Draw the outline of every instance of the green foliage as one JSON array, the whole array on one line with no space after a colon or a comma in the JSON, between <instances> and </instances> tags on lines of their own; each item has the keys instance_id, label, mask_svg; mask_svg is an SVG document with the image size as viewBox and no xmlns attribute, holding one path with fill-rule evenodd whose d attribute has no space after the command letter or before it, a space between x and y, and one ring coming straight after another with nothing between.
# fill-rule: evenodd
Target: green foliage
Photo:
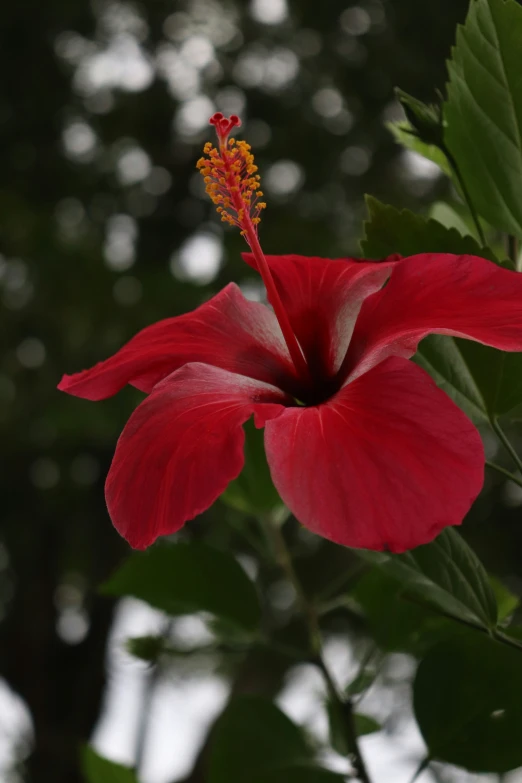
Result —
<instances>
[{"instance_id":1,"label":"green foliage","mask_svg":"<svg viewBox=\"0 0 522 783\"><path fill-rule=\"evenodd\" d=\"M522 659L520 651L502 645L486 636L464 634L443 642L431 650L419 666L414 686L414 706L416 718L432 758L450 762L472 771L502 773L522 765L522 701L519 696L522 691Z\"/></svg>"},{"instance_id":2,"label":"green foliage","mask_svg":"<svg viewBox=\"0 0 522 783\"><path fill-rule=\"evenodd\" d=\"M522 89L520 55L520 42L522 38L522 7L514 0L472 0L465 25L458 28L456 44L448 64L449 80L444 116L446 122L445 143L456 160L475 207L493 226L522 238L522 201L520 197L520 183L522 179Z\"/></svg>"},{"instance_id":3,"label":"green foliage","mask_svg":"<svg viewBox=\"0 0 522 783\"><path fill-rule=\"evenodd\" d=\"M439 335L431 335L423 340L413 360L426 370L433 377L436 382L474 421L480 422L488 420L487 406L480 388L467 361L467 354L468 342ZM492 358L501 354L497 351L480 346L485 351L490 353Z\"/></svg>"},{"instance_id":4,"label":"green foliage","mask_svg":"<svg viewBox=\"0 0 522 783\"><path fill-rule=\"evenodd\" d=\"M191 543L180 542L173 544L159 544L144 553L133 553L118 571L102 586L101 591L106 594L119 596L132 595L171 615L179 615L206 610L221 620L239 627L243 630L253 631L257 628L260 617L260 607L254 585L234 557L202 543Z\"/></svg>"},{"instance_id":5,"label":"green foliage","mask_svg":"<svg viewBox=\"0 0 522 783\"><path fill-rule=\"evenodd\" d=\"M384 205L372 196L366 196L366 202L368 213L368 219L364 224L364 236L361 242L361 250L365 258L382 259L394 253L407 257L421 253L447 253L464 254L480 256L496 263L498 259L490 248L482 248L472 236L464 236L455 229L446 227L432 219L426 219L407 210L398 210L392 206Z\"/></svg>"},{"instance_id":6,"label":"green foliage","mask_svg":"<svg viewBox=\"0 0 522 783\"><path fill-rule=\"evenodd\" d=\"M498 616L499 622L507 621L521 602L519 596L515 595L498 579L490 576L490 582L496 599L498 610Z\"/></svg>"},{"instance_id":7,"label":"green foliage","mask_svg":"<svg viewBox=\"0 0 522 783\"><path fill-rule=\"evenodd\" d=\"M347 726L349 723L353 725L353 729L357 737L377 732L382 728L378 722L371 717L363 714L353 713L353 707L348 701L343 704L334 703L328 700L327 709L330 741L333 749L342 756L346 756L353 752L353 748L351 744L352 740L350 735L347 731Z\"/></svg>"},{"instance_id":8,"label":"green foliage","mask_svg":"<svg viewBox=\"0 0 522 783\"><path fill-rule=\"evenodd\" d=\"M225 491L221 496L221 500L237 510L252 514L267 513L284 508L283 504L273 484L265 454L264 443L264 430L255 428L253 420L249 420L245 425L245 465L240 475L228 485Z\"/></svg>"},{"instance_id":9,"label":"green foliage","mask_svg":"<svg viewBox=\"0 0 522 783\"><path fill-rule=\"evenodd\" d=\"M522 353L506 353L475 343L457 338L445 338L438 335L432 335L423 341L416 355L416 362L429 372L437 382L472 418L485 420L508 414L522 403Z\"/></svg>"},{"instance_id":10,"label":"green foliage","mask_svg":"<svg viewBox=\"0 0 522 783\"><path fill-rule=\"evenodd\" d=\"M85 777L86 783L138 783L137 778L133 770L129 768L110 761L98 755L92 747L85 747L82 752L82 770Z\"/></svg>"},{"instance_id":11,"label":"green foliage","mask_svg":"<svg viewBox=\"0 0 522 783\"><path fill-rule=\"evenodd\" d=\"M208 783L250 783L254 778L261 783L278 770L283 771L288 767L311 764L313 757L313 753L300 729L275 706L270 702L257 697L240 697L232 701L219 719L214 730L209 769Z\"/></svg>"},{"instance_id":12,"label":"green foliage","mask_svg":"<svg viewBox=\"0 0 522 783\"><path fill-rule=\"evenodd\" d=\"M429 144L421 140L415 133L411 124L407 121L389 122L387 126L397 142L406 148L419 154L434 163L450 178L452 174L449 162L444 152L434 144Z\"/></svg>"},{"instance_id":13,"label":"green foliage","mask_svg":"<svg viewBox=\"0 0 522 783\"><path fill-rule=\"evenodd\" d=\"M375 567L364 574L352 592L352 596L362 610L372 636L375 641L383 651L400 651L421 656L431 646L454 631L451 623L420 604L419 600L411 600L408 596L406 584Z\"/></svg>"},{"instance_id":14,"label":"green foliage","mask_svg":"<svg viewBox=\"0 0 522 783\"><path fill-rule=\"evenodd\" d=\"M395 93L405 112L407 119L411 126L413 131L420 141L428 145L438 147L440 150L443 146L443 124L441 106L433 104L428 105L410 95L399 88L396 88Z\"/></svg>"},{"instance_id":15,"label":"green foliage","mask_svg":"<svg viewBox=\"0 0 522 783\"><path fill-rule=\"evenodd\" d=\"M380 731L382 730L382 726L373 718L364 714L356 713L354 716L354 723L357 736L363 736Z\"/></svg>"},{"instance_id":16,"label":"green foliage","mask_svg":"<svg viewBox=\"0 0 522 783\"><path fill-rule=\"evenodd\" d=\"M400 582L403 588L440 612L456 620L486 630L490 630L496 628L498 611L495 596L485 569L473 551L455 530L447 528L431 543L402 554L361 551L360 556L365 560L379 567L387 575Z\"/></svg>"},{"instance_id":17,"label":"green foliage","mask_svg":"<svg viewBox=\"0 0 522 783\"><path fill-rule=\"evenodd\" d=\"M471 216L468 209L464 204L457 202L453 201L438 201L432 204L429 211L429 217L433 219L447 228L455 228L463 235L474 235L475 227ZM481 226L485 234L491 233L491 229L485 221L481 219ZM501 254L496 253L497 257L502 257Z\"/></svg>"},{"instance_id":18,"label":"green foliage","mask_svg":"<svg viewBox=\"0 0 522 783\"><path fill-rule=\"evenodd\" d=\"M376 677L376 671L369 668L369 666L363 668L345 689L345 693L349 697L359 696L371 687Z\"/></svg>"},{"instance_id":19,"label":"green foliage","mask_svg":"<svg viewBox=\"0 0 522 783\"><path fill-rule=\"evenodd\" d=\"M127 649L130 654L139 659L149 663L156 663L164 651L165 645L165 640L163 636L159 635L147 635L149 636L134 637L127 639Z\"/></svg>"}]
</instances>

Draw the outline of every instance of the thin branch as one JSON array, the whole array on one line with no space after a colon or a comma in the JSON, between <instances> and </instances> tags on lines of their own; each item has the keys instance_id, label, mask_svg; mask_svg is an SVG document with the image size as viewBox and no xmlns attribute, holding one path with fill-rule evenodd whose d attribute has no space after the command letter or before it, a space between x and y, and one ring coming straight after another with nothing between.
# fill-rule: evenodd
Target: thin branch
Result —
<instances>
[{"instance_id":1,"label":"thin branch","mask_svg":"<svg viewBox=\"0 0 522 783\"><path fill-rule=\"evenodd\" d=\"M522 487L522 479L517 476L501 466L494 463L490 461L486 461L486 466L494 470L519 486Z\"/></svg>"},{"instance_id":2,"label":"thin branch","mask_svg":"<svg viewBox=\"0 0 522 783\"><path fill-rule=\"evenodd\" d=\"M161 679L162 669L160 662L158 660L149 667L148 675L144 684L144 689L140 713L140 719L136 736L136 744L134 762L136 772L139 773L142 766L147 745L149 740L150 722L150 714L157 687ZM170 637L172 629L172 620L168 619L165 623L161 634L166 641Z\"/></svg>"},{"instance_id":3,"label":"thin branch","mask_svg":"<svg viewBox=\"0 0 522 783\"><path fill-rule=\"evenodd\" d=\"M351 568L346 570L339 574L318 593L319 600L325 600L336 593L343 588L356 576L365 568L365 564L358 559Z\"/></svg>"},{"instance_id":4,"label":"thin branch","mask_svg":"<svg viewBox=\"0 0 522 783\"><path fill-rule=\"evenodd\" d=\"M270 538L277 561L295 590L298 603L307 625L313 661L322 672L332 704L344 726L346 739L350 752L350 758L357 776L361 783L372 783L359 747L354 716L352 699L345 699L335 682L324 659L321 636L316 612L306 595L296 572L280 527L267 518L265 529Z\"/></svg>"},{"instance_id":5,"label":"thin branch","mask_svg":"<svg viewBox=\"0 0 522 783\"><path fill-rule=\"evenodd\" d=\"M493 633L494 638L498 641L507 645L515 648L522 651L522 642L498 629L496 629Z\"/></svg>"},{"instance_id":6,"label":"thin branch","mask_svg":"<svg viewBox=\"0 0 522 783\"><path fill-rule=\"evenodd\" d=\"M411 783L415 783L420 776L425 770L429 765L430 761L430 757L426 757L420 764L416 771L415 772L413 777L410 782Z\"/></svg>"},{"instance_id":7,"label":"thin branch","mask_svg":"<svg viewBox=\"0 0 522 783\"><path fill-rule=\"evenodd\" d=\"M482 247L486 247L486 240L480 221L469 192L456 160L450 151L444 146L444 152L460 186L466 203L468 207L474 223L478 237L481 243Z\"/></svg>"},{"instance_id":8,"label":"thin branch","mask_svg":"<svg viewBox=\"0 0 522 783\"><path fill-rule=\"evenodd\" d=\"M491 425L494 431L506 450L510 455L518 470L522 473L522 461L506 435L500 426L497 419L493 417L491 420Z\"/></svg>"}]
</instances>

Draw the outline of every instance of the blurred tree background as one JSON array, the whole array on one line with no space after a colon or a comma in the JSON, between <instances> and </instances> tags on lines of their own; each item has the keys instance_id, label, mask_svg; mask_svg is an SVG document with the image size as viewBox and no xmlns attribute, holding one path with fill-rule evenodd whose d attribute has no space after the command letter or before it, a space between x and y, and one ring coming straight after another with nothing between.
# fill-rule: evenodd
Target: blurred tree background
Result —
<instances>
[{"instance_id":1,"label":"blurred tree background","mask_svg":"<svg viewBox=\"0 0 522 783\"><path fill-rule=\"evenodd\" d=\"M426 212L434 201L452 197L448 183L434 166L397 146L384 123L402 116L393 94L395 84L426 101L445 85L445 65L458 23L464 20L468 0L327 0L143 0L139 3L104 0L22 0L3 3L0 12L0 287L1 309L0 400L2 509L0 535L0 674L4 679L0 731L7 749L1 778L42 783L75 783L81 779L77 748L92 735L103 708L107 682L107 644L116 605L96 589L128 555L128 547L113 529L104 505L103 484L118 435L140 395L131 388L98 405L61 395L55 388L63 372L75 372L107 356L148 323L192 309L234 279L250 297L261 297L259 282L241 260L242 241L237 232L222 229L194 168L204 142L212 137L207 119L215 110L242 115L240 134L253 145L268 205L260 230L264 251L338 256L358 254L366 191L392 204ZM476 506L465 530L490 569L520 589L520 497L494 478ZM289 534L297 546L299 569L310 590L321 590L332 575L347 573L353 566L349 553L300 533L290 521ZM210 664L234 681L233 690L276 693L290 662L262 654ZM183 532L256 559L236 527L248 529L248 519L218 503ZM363 618L346 607L327 616L334 633L357 640L369 632ZM280 603L281 627L297 636L277 575L262 572L266 594ZM136 709L143 722L126 760L133 763L146 745L148 692ZM185 781L204 781L205 739ZM10 718L16 695L31 714L15 732Z\"/></svg>"}]
</instances>

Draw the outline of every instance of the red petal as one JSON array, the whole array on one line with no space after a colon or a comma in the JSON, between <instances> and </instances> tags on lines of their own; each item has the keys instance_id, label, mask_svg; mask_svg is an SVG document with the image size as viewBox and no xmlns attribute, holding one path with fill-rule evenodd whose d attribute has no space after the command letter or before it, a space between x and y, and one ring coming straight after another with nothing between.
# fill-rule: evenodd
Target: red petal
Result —
<instances>
[{"instance_id":1,"label":"red petal","mask_svg":"<svg viewBox=\"0 0 522 783\"><path fill-rule=\"evenodd\" d=\"M110 515L117 530L136 548L142 549L150 545L158 536L176 532L187 521L208 508L240 472L244 463L243 450L244 436L242 425L254 413L257 426L263 426L266 420L278 415L287 399L283 393L268 385L216 368L201 364L189 364L160 382L134 412L120 437L106 484L106 499Z\"/></svg>"},{"instance_id":2,"label":"red petal","mask_svg":"<svg viewBox=\"0 0 522 783\"><path fill-rule=\"evenodd\" d=\"M395 262L386 260L378 263L344 259L327 259L294 255L270 256L266 258L295 334L304 352L313 375L321 379L329 378L336 374L348 348L356 319L364 299L381 288ZM255 268L255 263L252 254L243 254L244 259Z\"/></svg>"},{"instance_id":3,"label":"red petal","mask_svg":"<svg viewBox=\"0 0 522 783\"><path fill-rule=\"evenodd\" d=\"M71 376L64 376L58 388L71 394L93 400L99 400L113 395L128 383L148 393L156 383L188 362L202 362L285 388L293 388L295 373L277 321L271 310L263 305L245 300L236 284L230 284L217 295L191 313L163 320L142 330L113 356L89 369Z\"/></svg>"},{"instance_id":4,"label":"red petal","mask_svg":"<svg viewBox=\"0 0 522 783\"><path fill-rule=\"evenodd\" d=\"M419 341L428 334L433 332L464 337L507 351L522 351L522 275L502 268L480 257L445 254L423 254L404 259L396 265L387 286L364 303L354 331L344 370L352 378L366 371L387 356L394 355L409 357L415 353Z\"/></svg>"},{"instance_id":5,"label":"red petal","mask_svg":"<svg viewBox=\"0 0 522 783\"><path fill-rule=\"evenodd\" d=\"M265 434L267 456L275 485L284 501L301 523L316 533L346 546L398 552L429 542L447 525L459 525L482 487L484 470L483 446L477 431L465 416L420 368L403 359L394 357L386 360L345 387L327 403L314 408L287 408L280 417L267 423Z\"/></svg>"}]
</instances>

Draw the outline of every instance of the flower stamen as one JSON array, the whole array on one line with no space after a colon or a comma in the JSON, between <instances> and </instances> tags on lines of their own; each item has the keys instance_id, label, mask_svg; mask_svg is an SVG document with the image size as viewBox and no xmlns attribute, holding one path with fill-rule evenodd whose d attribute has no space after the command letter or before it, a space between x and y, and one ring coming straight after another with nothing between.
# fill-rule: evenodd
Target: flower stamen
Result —
<instances>
[{"instance_id":1,"label":"flower stamen","mask_svg":"<svg viewBox=\"0 0 522 783\"><path fill-rule=\"evenodd\" d=\"M247 230L247 220L253 225L256 233L261 211L266 208L266 203L260 200L264 194L260 189L260 178L250 146L247 142L228 137L232 128L241 124L236 114L227 119L220 113L215 113L209 122L215 126L219 144L217 149L209 141L204 148L204 156L198 161L197 166L204 178L207 193L215 205L222 221L240 228L242 234L246 236Z\"/></svg>"},{"instance_id":2,"label":"flower stamen","mask_svg":"<svg viewBox=\"0 0 522 783\"><path fill-rule=\"evenodd\" d=\"M215 113L209 121L215 128L218 140L217 148L208 141L204 147L204 156L198 160L197 166L204 179L207 193L215 205L222 221L238 227L251 249L259 272L266 287L268 299L273 308L298 375L307 383L311 380L310 372L302 350L294 333L258 239L258 229L261 211L266 208L266 203L259 200L264 194L260 189L260 178L250 146L245 142L229 138L232 129L242 123L237 115L232 115L227 119L222 113Z\"/></svg>"}]
</instances>

